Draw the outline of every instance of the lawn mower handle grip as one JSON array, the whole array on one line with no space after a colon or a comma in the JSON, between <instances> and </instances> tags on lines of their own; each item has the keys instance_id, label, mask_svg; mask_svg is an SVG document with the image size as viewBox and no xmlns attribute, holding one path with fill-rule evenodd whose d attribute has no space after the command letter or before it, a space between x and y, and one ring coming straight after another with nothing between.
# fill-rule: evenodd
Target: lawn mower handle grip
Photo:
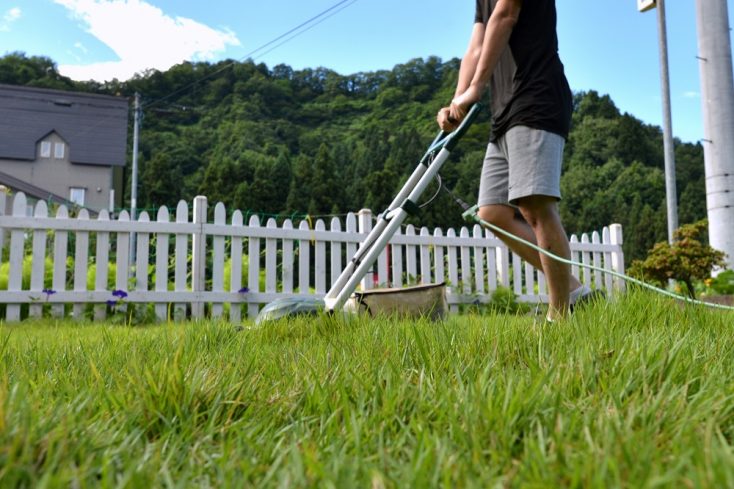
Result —
<instances>
[{"instance_id":1,"label":"lawn mower handle grip","mask_svg":"<svg viewBox=\"0 0 734 489\"><path fill-rule=\"evenodd\" d=\"M482 108L482 104L475 102L461 123L458 128L457 128L447 136L447 141L443 147L451 152L458 142L468 130Z\"/></svg>"},{"instance_id":2,"label":"lawn mower handle grip","mask_svg":"<svg viewBox=\"0 0 734 489\"><path fill-rule=\"evenodd\" d=\"M433 154L442 149L452 150L461 138L466 132L482 108L481 103L475 103L460 125L452 133L447 133L446 131L440 130L438 134L421 160L421 164L424 164L429 158Z\"/></svg>"}]
</instances>

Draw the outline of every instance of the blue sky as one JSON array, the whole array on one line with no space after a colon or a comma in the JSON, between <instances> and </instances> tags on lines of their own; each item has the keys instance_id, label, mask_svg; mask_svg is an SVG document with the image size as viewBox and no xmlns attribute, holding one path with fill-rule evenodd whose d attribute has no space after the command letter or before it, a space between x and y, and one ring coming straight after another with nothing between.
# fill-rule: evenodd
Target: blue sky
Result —
<instances>
[{"instance_id":1,"label":"blue sky","mask_svg":"<svg viewBox=\"0 0 734 489\"><path fill-rule=\"evenodd\" d=\"M149 67L164 70L181 60L214 61L227 58L242 60L246 54L317 14L336 4L338 0L281 1L243 0L0 0L0 54L17 51L50 57L57 62L62 73L76 79L127 79L131 74ZM296 68L325 66L343 74L389 68L414 58L435 55L445 59L462 56L473 20L473 0L349 0L340 11L289 42L255 58L271 67L281 62ZM638 13L635 0L557 0L559 47L572 90L593 90L610 95L619 108L648 123L660 125L662 119L656 10ZM696 36L695 4L693 0L666 1L674 135L691 143L703 138Z\"/></svg>"}]
</instances>

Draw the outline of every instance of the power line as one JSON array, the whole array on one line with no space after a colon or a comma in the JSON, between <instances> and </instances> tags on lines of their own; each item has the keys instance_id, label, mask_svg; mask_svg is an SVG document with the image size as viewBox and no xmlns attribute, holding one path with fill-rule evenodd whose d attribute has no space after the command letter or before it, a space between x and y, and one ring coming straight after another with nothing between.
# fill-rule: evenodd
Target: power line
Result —
<instances>
[{"instance_id":1,"label":"power line","mask_svg":"<svg viewBox=\"0 0 734 489\"><path fill-rule=\"evenodd\" d=\"M318 25L347 8L359 0L346 0L348 3L337 10L319 20L301 31L294 34L268 50L260 54L252 59L258 59L271 52L281 46L285 44L294 38L298 36L307 32ZM281 38L284 36L280 36Z\"/></svg>"},{"instance_id":2,"label":"power line","mask_svg":"<svg viewBox=\"0 0 734 489\"><path fill-rule=\"evenodd\" d=\"M296 37L306 32L317 25L356 2L358 0L340 0L340 1L316 15L284 33L253 50L248 53L238 61L244 61L260 51L287 37L287 39L273 47L264 53L261 53L258 57L262 56L281 46ZM235 65L236 62L231 62L217 70L163 97L147 103L142 106L146 108L169 99L174 96L191 88L199 83L211 78L229 68Z\"/></svg>"},{"instance_id":3,"label":"power line","mask_svg":"<svg viewBox=\"0 0 734 489\"><path fill-rule=\"evenodd\" d=\"M266 43L247 54L241 59L246 59L265 48L316 20L322 17L333 10L346 3L353 3L357 0L341 0L327 9L297 26L284 33L272 40ZM349 6L348 5L326 17L327 18ZM300 33L307 32L312 26ZM323 20L314 25L322 22Z\"/></svg>"},{"instance_id":4,"label":"power line","mask_svg":"<svg viewBox=\"0 0 734 489\"><path fill-rule=\"evenodd\" d=\"M336 10L327 15L300 31L295 33L281 42L272 47L266 51L259 54L251 59L257 60L295 38L307 32L358 1L359 0L345 0L347 3ZM223 71L235 63L230 63L220 69L210 74L167 96L144 105L146 107L162 101L182 91L186 90L195 84L210 78L215 75ZM242 59L247 59L255 52L274 42L288 34L286 33L255 50L249 53ZM172 106L184 110L190 110L194 111L199 109L196 107L191 107L168 103L168 106ZM289 33L297 29L297 28L289 30ZM299 26L300 28L309 21ZM337 6L335 6L328 10L331 10Z\"/></svg>"},{"instance_id":5,"label":"power line","mask_svg":"<svg viewBox=\"0 0 734 489\"><path fill-rule=\"evenodd\" d=\"M306 32L317 25L355 3L359 0L341 0L330 7L277 37L246 54L241 60L242 62L254 54L279 41L288 36L290 36L282 42L273 47L264 53L262 53L257 57L261 57L296 37ZM217 70L163 97L141 105L141 110L152 106L169 99L174 96L184 91L189 89L197 84L209 79L229 68L233 66L237 62L231 62ZM103 123L101 121L94 125L76 133L78 135L86 133L94 129ZM309 26L307 28L297 32L305 26ZM109 118L110 116L105 117L105 119Z\"/></svg>"}]
</instances>

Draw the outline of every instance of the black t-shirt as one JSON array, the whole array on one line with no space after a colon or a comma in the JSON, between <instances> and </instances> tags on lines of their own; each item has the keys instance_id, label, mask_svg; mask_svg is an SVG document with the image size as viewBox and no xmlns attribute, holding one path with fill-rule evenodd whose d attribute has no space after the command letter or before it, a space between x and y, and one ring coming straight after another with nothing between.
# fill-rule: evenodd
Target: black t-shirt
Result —
<instances>
[{"instance_id":1,"label":"black t-shirt","mask_svg":"<svg viewBox=\"0 0 734 489\"><path fill-rule=\"evenodd\" d=\"M492 75L490 85L493 122L491 138L496 139L513 126L523 125L552 132L567 138L569 130L572 110L572 95L558 53L555 0L523 0L519 18L509 39L509 49L504 50ZM486 24L498 0L476 0L476 10L475 21Z\"/></svg>"}]
</instances>

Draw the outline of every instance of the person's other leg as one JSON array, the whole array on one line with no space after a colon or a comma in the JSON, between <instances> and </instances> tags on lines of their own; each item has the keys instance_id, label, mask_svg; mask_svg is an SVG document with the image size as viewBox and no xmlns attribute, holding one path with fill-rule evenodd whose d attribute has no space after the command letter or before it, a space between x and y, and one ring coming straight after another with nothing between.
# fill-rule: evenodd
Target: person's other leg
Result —
<instances>
[{"instance_id":1,"label":"person's other leg","mask_svg":"<svg viewBox=\"0 0 734 489\"><path fill-rule=\"evenodd\" d=\"M535 242L535 237L531 230L523 220L516 207L510 205L508 200L509 172L508 162L505 153L506 146L502 140L488 144L482 169L478 195L479 217L485 221L528 241ZM540 263L536 252L530 248L497 232L497 237L515 252L538 268Z\"/></svg>"},{"instance_id":2,"label":"person's other leg","mask_svg":"<svg viewBox=\"0 0 734 489\"><path fill-rule=\"evenodd\" d=\"M539 247L555 255L568 260L571 256L570 247L566 234L561 222L556 198L547 196L538 195L523 198L518 201L521 212L536 238ZM569 292L579 286L576 278L571 275L570 266L554 259L544 254L539 254L539 258L543 272L547 280L549 292L549 318L554 319L564 316L569 309Z\"/></svg>"},{"instance_id":3,"label":"person's other leg","mask_svg":"<svg viewBox=\"0 0 734 489\"><path fill-rule=\"evenodd\" d=\"M537 245L536 235L531 227L519 212L517 207L509 204L509 166L506 155L508 147L506 138L502 137L499 141L488 145L482 169L478 200L479 209L478 214L480 218L532 244ZM542 273L543 267L539 253L534 249L500 233L495 235L514 252ZM576 277L570 276L569 292L573 291L582 286Z\"/></svg>"},{"instance_id":4,"label":"person's other leg","mask_svg":"<svg viewBox=\"0 0 734 489\"><path fill-rule=\"evenodd\" d=\"M481 219L502 229L520 238L537 246L538 242L534 229L528 223L522 213L518 213L517 209L513 206L498 204L493 205L487 205L480 207L478 214ZM541 259L541 254L536 250L528 246L500 233L496 233L497 238L507 245L511 250L538 270L543 271L543 267ZM571 276L570 281L570 292L576 289L582 285L575 276Z\"/></svg>"},{"instance_id":5,"label":"person's other leg","mask_svg":"<svg viewBox=\"0 0 734 489\"><path fill-rule=\"evenodd\" d=\"M509 164L509 202L518 206L525 220L535 236L538 247L565 259L570 259L570 248L567 236L561 223L558 207L560 196L560 176L565 140L559 135L545 131L523 126L517 126L510 129L505 136L506 152ZM544 254L539 254L539 260L549 288L549 315L551 319L565 315L569 308L569 299L570 291L580 285L571 275L569 265L560 262Z\"/></svg>"}]
</instances>

